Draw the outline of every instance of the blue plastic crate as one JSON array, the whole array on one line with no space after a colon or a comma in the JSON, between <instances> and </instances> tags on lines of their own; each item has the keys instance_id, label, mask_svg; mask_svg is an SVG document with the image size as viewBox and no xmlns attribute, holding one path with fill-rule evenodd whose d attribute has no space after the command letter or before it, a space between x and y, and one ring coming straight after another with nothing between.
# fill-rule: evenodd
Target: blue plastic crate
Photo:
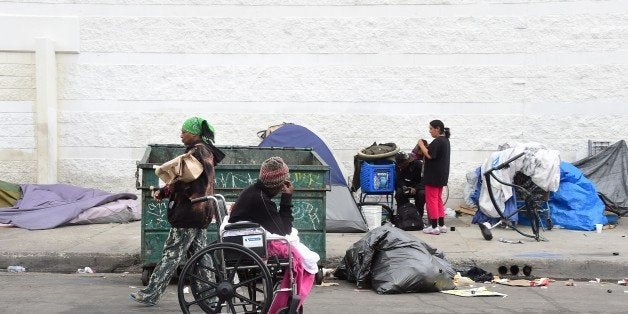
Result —
<instances>
[{"instance_id":1,"label":"blue plastic crate","mask_svg":"<svg viewBox=\"0 0 628 314\"><path fill-rule=\"evenodd\" d=\"M362 193L383 193L381 194L393 193L395 189L395 163L385 164L371 164L367 162L363 162L361 166L360 179Z\"/></svg>"}]
</instances>

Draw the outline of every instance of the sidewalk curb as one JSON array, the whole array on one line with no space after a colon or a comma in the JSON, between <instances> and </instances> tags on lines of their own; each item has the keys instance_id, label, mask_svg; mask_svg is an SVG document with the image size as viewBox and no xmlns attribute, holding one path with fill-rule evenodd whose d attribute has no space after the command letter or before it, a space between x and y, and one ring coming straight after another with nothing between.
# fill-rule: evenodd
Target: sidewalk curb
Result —
<instances>
[{"instance_id":1,"label":"sidewalk curb","mask_svg":"<svg viewBox=\"0 0 628 314\"><path fill-rule=\"evenodd\" d=\"M622 261L604 261L600 260L578 261L567 259L547 259L515 258L496 260L498 259L471 259L465 258L461 259L448 259L457 270L463 270L475 266L493 273L493 275L499 275L497 271L499 266L505 266L509 268L513 265L517 265L521 270L525 264L532 267L531 277L546 277L559 280L565 280L569 279L580 280L591 280L597 278L608 280L617 280L625 274L628 274L628 266Z\"/></svg>"},{"instance_id":2,"label":"sidewalk curb","mask_svg":"<svg viewBox=\"0 0 628 314\"><path fill-rule=\"evenodd\" d=\"M90 267L96 272L101 273L109 273L129 271L133 271L140 263L139 254L123 254L101 253L66 253L44 252L13 252L9 253L5 252L0 252L0 265L17 265L25 267L30 272L72 273L75 273L79 268Z\"/></svg>"},{"instance_id":3,"label":"sidewalk curb","mask_svg":"<svg viewBox=\"0 0 628 314\"><path fill-rule=\"evenodd\" d=\"M576 261L566 258L553 259L541 258L482 258L454 257L448 258L446 253L446 258L451 262L455 269L462 270L475 266L497 275L496 269L500 266L508 266L517 265L521 269L526 265L532 266L532 276L539 277L548 277L558 279L591 280L597 278L608 280L614 280L628 273L628 265L622 261L593 259L585 261ZM52 252L22 253L10 253L2 252L0 256L0 265L18 265L26 267L28 272L75 273L78 268L89 267L100 273L142 272L139 254L83 253L56 253ZM325 268L337 268L341 263L344 256L330 256L322 263Z\"/></svg>"}]
</instances>

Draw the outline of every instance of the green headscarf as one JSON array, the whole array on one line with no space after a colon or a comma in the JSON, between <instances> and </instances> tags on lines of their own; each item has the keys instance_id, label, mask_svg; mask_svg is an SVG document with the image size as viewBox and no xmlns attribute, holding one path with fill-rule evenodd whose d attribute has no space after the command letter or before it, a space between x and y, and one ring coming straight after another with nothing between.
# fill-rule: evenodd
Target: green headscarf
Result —
<instances>
[{"instance_id":1,"label":"green headscarf","mask_svg":"<svg viewBox=\"0 0 628 314\"><path fill-rule=\"evenodd\" d=\"M182 129L187 132L194 135L201 135L202 140L206 143L214 141L214 137L215 131L214 127L205 120L199 117L191 117L184 122Z\"/></svg>"}]
</instances>

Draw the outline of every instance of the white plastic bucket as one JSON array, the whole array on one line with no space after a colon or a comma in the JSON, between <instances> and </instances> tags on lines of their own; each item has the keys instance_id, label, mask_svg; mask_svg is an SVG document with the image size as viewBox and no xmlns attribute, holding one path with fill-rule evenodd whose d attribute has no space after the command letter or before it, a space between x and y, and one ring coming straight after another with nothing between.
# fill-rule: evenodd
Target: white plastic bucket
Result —
<instances>
[{"instance_id":1,"label":"white plastic bucket","mask_svg":"<svg viewBox=\"0 0 628 314\"><path fill-rule=\"evenodd\" d=\"M380 226L381 226L382 214L382 207L378 205L364 205L366 206L362 206L362 212L367 224L369 230L372 230Z\"/></svg>"}]
</instances>

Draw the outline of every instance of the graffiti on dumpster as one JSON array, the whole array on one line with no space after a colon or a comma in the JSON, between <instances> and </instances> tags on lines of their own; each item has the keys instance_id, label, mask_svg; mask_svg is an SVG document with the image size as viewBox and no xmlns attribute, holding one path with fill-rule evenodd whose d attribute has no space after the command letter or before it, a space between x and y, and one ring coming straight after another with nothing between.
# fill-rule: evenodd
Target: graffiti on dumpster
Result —
<instances>
[{"instance_id":1,"label":"graffiti on dumpster","mask_svg":"<svg viewBox=\"0 0 628 314\"><path fill-rule=\"evenodd\" d=\"M167 202L147 202L147 209L146 214L150 217L145 220L151 222L154 228L156 228L161 226L165 228L164 224L167 224Z\"/></svg>"},{"instance_id":2,"label":"graffiti on dumpster","mask_svg":"<svg viewBox=\"0 0 628 314\"><path fill-rule=\"evenodd\" d=\"M294 200L293 203L293 213L294 221L298 224L300 229L312 229L314 230L321 229L320 213L317 212L317 208L321 207L316 205L306 200Z\"/></svg>"},{"instance_id":3,"label":"graffiti on dumpster","mask_svg":"<svg viewBox=\"0 0 628 314\"><path fill-rule=\"evenodd\" d=\"M215 188L236 188L241 187L239 188L245 187L252 184L257 180L257 176L254 176L250 173L239 173L228 172L224 173L216 173L215 180Z\"/></svg>"},{"instance_id":4,"label":"graffiti on dumpster","mask_svg":"<svg viewBox=\"0 0 628 314\"><path fill-rule=\"evenodd\" d=\"M215 178L215 188L244 188L254 183L258 178L256 172L244 172L240 173L236 172L217 172ZM319 173L309 172L290 172L291 180L296 188L321 188L323 184L324 180L323 176Z\"/></svg>"},{"instance_id":5,"label":"graffiti on dumpster","mask_svg":"<svg viewBox=\"0 0 628 314\"><path fill-rule=\"evenodd\" d=\"M295 187L304 188L312 188L316 187L320 188L324 180L324 179L320 173L306 172L295 172L291 174L291 179Z\"/></svg>"}]
</instances>

